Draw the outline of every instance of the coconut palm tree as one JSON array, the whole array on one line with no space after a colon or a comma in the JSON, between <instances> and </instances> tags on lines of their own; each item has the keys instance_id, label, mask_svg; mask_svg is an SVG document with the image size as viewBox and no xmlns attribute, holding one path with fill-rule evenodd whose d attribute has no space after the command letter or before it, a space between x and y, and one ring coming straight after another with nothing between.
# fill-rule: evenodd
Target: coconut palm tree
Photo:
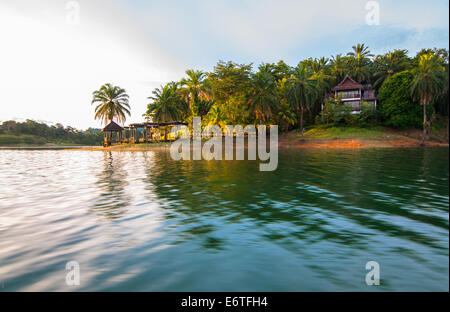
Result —
<instances>
[{"instance_id":1,"label":"coconut palm tree","mask_svg":"<svg viewBox=\"0 0 450 312\"><path fill-rule=\"evenodd\" d=\"M368 48L363 44L358 44L352 47L353 51L347 54L350 58L350 75L359 82L366 80L368 75L368 66L370 63L370 57L373 57Z\"/></svg>"},{"instance_id":2,"label":"coconut palm tree","mask_svg":"<svg viewBox=\"0 0 450 312\"><path fill-rule=\"evenodd\" d=\"M154 102L148 104L148 109L146 113L147 116L151 117L153 121L158 122L164 122L177 121L182 120L188 109L186 103L180 95L178 84L175 82L171 82L160 88L156 88L153 92L153 96L148 97Z\"/></svg>"},{"instance_id":3,"label":"coconut palm tree","mask_svg":"<svg viewBox=\"0 0 450 312\"><path fill-rule=\"evenodd\" d=\"M205 117L205 121L207 125L215 125L219 126L223 130L225 127L226 123L224 122L225 118L224 114L221 107L220 106L216 104L217 105L212 105L212 106L209 111Z\"/></svg>"},{"instance_id":4,"label":"coconut palm tree","mask_svg":"<svg viewBox=\"0 0 450 312\"><path fill-rule=\"evenodd\" d=\"M336 84L343 80L347 72L348 68L349 58L340 54L339 54L335 56L332 56L330 62L331 74L333 75L334 79L334 84Z\"/></svg>"},{"instance_id":5,"label":"coconut palm tree","mask_svg":"<svg viewBox=\"0 0 450 312\"><path fill-rule=\"evenodd\" d=\"M109 122L113 121L114 118L121 123L125 122L126 118L126 114L130 117L130 112L129 97L126 93L126 90L108 83L102 86L101 86L99 90L93 92L93 97L91 105L95 103L99 103L95 108L95 119L99 119L105 124Z\"/></svg>"},{"instance_id":6,"label":"coconut palm tree","mask_svg":"<svg viewBox=\"0 0 450 312\"><path fill-rule=\"evenodd\" d=\"M286 100L282 100L280 103L276 117L276 120L279 125L280 123L281 129L285 132L289 131L288 130L290 125L294 125L295 123L295 115L292 111L290 106L287 102Z\"/></svg>"},{"instance_id":7,"label":"coconut palm tree","mask_svg":"<svg viewBox=\"0 0 450 312\"><path fill-rule=\"evenodd\" d=\"M375 62L376 72L374 75L375 80L374 87L378 89L383 83L387 78L399 72L403 71L407 69L411 62L411 61L407 55L407 50L395 50L392 52L390 51L384 55L380 55L375 58Z\"/></svg>"},{"instance_id":8,"label":"coconut palm tree","mask_svg":"<svg viewBox=\"0 0 450 312\"><path fill-rule=\"evenodd\" d=\"M289 101L289 96L290 86L287 78L283 78L277 82L277 96L279 100L276 113L273 119L274 119L275 123L279 125L281 130L287 132L290 125L295 125L296 119L295 113L295 108L292 102Z\"/></svg>"},{"instance_id":9,"label":"coconut palm tree","mask_svg":"<svg viewBox=\"0 0 450 312\"><path fill-rule=\"evenodd\" d=\"M197 116L201 113L206 114L208 110L205 111L202 107L206 105L209 109L210 105L206 104L212 99L211 92L212 94L209 84L206 79L206 75L203 71L189 69L191 70L186 70L187 78L184 78L180 81L180 85L183 86L181 91L185 99L189 106L192 116Z\"/></svg>"},{"instance_id":10,"label":"coconut palm tree","mask_svg":"<svg viewBox=\"0 0 450 312\"><path fill-rule=\"evenodd\" d=\"M426 110L428 105L433 102L436 98L448 89L448 77L445 72L445 70L439 57L432 53L420 55L418 66L412 70L414 77L410 87L412 99L418 100L421 105L423 105L423 135L421 144L423 145L429 132L429 124L427 120L427 115Z\"/></svg>"},{"instance_id":11,"label":"coconut palm tree","mask_svg":"<svg viewBox=\"0 0 450 312\"><path fill-rule=\"evenodd\" d=\"M264 124L272 116L276 106L277 102L276 84L273 77L271 73L266 71L262 70L253 75L252 74L252 78L250 88L248 95L248 102L250 109L254 112L255 116L255 121L260 121Z\"/></svg>"},{"instance_id":12,"label":"coconut palm tree","mask_svg":"<svg viewBox=\"0 0 450 312\"><path fill-rule=\"evenodd\" d=\"M288 77L291 69L285 62L280 60L278 63L263 63L257 68L261 71L265 71L270 73L273 77L275 82L277 82L283 79Z\"/></svg>"},{"instance_id":13,"label":"coconut palm tree","mask_svg":"<svg viewBox=\"0 0 450 312\"><path fill-rule=\"evenodd\" d=\"M295 69L292 74L288 81L289 87L288 92L288 100L296 109L299 116L299 125L302 137L304 138L303 120L304 111L309 109L317 95L317 88L315 80L310 78L311 77L311 73L307 71L306 66L299 64Z\"/></svg>"},{"instance_id":14,"label":"coconut palm tree","mask_svg":"<svg viewBox=\"0 0 450 312\"><path fill-rule=\"evenodd\" d=\"M312 73L310 78L314 80L317 88L317 93L315 97L314 102L311 108L311 113L316 114L321 111L321 105L326 93L330 91L331 85L332 76L329 74L330 70L329 59L324 57L318 58L320 59L315 58L310 64L310 69Z\"/></svg>"}]
</instances>

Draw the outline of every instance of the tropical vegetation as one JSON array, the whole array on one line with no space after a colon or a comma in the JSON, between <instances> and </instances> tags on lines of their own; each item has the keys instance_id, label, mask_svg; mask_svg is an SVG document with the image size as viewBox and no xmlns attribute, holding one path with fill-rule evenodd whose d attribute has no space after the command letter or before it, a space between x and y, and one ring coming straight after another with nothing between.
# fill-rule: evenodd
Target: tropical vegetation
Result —
<instances>
[{"instance_id":1,"label":"tropical vegetation","mask_svg":"<svg viewBox=\"0 0 450 312\"><path fill-rule=\"evenodd\" d=\"M202 117L204 125L214 123L222 127L227 124L279 124L279 131L299 130L302 136L305 128L315 124L352 125L380 125L399 128L424 126L424 139L431 129L430 124L439 117L447 119L448 115L448 49L423 49L413 57L409 56L407 50L395 50L379 55L373 55L365 44L356 44L346 55L340 54L331 57L311 58L300 61L296 66L291 66L282 61L275 63L262 63L254 70L253 65L219 61L211 72L190 69L186 71L186 76L177 82L171 82L153 91L145 117L155 121L172 121L177 120L189 122L196 116ZM377 110L363 108L361 114L353 115L336 99L332 101L325 101L325 95L348 74L363 85L370 85L375 89L379 102Z\"/></svg>"}]
</instances>

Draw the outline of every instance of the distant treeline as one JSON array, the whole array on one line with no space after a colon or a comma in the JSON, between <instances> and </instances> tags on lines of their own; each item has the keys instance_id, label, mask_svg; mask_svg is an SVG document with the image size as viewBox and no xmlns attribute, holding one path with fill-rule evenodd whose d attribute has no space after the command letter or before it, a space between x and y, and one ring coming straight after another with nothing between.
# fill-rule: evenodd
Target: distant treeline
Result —
<instances>
[{"instance_id":1,"label":"distant treeline","mask_svg":"<svg viewBox=\"0 0 450 312\"><path fill-rule=\"evenodd\" d=\"M0 126L0 145L13 145L30 144L43 145L49 143L54 144L71 145L69 144L84 145L101 145L103 138L103 134L96 129L90 128L86 130L82 131L69 126L65 127L61 124L49 125L31 120L27 120L24 122L17 122L12 120L10 121L4 121Z\"/></svg>"}]
</instances>

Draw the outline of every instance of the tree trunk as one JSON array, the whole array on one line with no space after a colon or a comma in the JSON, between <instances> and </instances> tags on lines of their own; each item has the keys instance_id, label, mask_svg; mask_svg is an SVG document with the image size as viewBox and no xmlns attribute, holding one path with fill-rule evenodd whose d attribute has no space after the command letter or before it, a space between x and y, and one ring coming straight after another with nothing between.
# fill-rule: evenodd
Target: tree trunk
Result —
<instances>
[{"instance_id":1,"label":"tree trunk","mask_svg":"<svg viewBox=\"0 0 450 312\"><path fill-rule=\"evenodd\" d=\"M300 122L300 127L302 139L304 139L303 123L303 114L304 110L302 105L301 109Z\"/></svg>"},{"instance_id":2,"label":"tree trunk","mask_svg":"<svg viewBox=\"0 0 450 312\"><path fill-rule=\"evenodd\" d=\"M448 143L449 140L449 120L447 115L446 124L446 129L445 138Z\"/></svg>"},{"instance_id":3,"label":"tree trunk","mask_svg":"<svg viewBox=\"0 0 450 312\"><path fill-rule=\"evenodd\" d=\"M423 124L423 134L421 143L422 147L425 143L425 138L427 134L427 122L426 107L426 103L424 103L423 106L423 117L424 115Z\"/></svg>"}]
</instances>

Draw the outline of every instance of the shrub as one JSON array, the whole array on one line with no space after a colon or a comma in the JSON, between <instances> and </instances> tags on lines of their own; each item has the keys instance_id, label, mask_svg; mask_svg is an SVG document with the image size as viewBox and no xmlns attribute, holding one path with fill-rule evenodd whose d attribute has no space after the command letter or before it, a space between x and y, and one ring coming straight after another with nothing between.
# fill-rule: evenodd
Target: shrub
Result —
<instances>
[{"instance_id":1,"label":"shrub","mask_svg":"<svg viewBox=\"0 0 450 312\"><path fill-rule=\"evenodd\" d=\"M373 125L377 124L379 112L378 114L378 112L373 105L365 102L364 101L361 105L361 109L360 113L358 117L358 125L363 127Z\"/></svg>"},{"instance_id":2,"label":"shrub","mask_svg":"<svg viewBox=\"0 0 450 312\"><path fill-rule=\"evenodd\" d=\"M380 102L380 112L385 125L401 129L413 127L421 128L423 116L422 108L419 104L413 101L410 95L410 85L413 79L413 75L408 71L404 71L394 75L386 80L381 87L378 93L378 98ZM429 105L431 110L432 110L431 104Z\"/></svg>"},{"instance_id":3,"label":"shrub","mask_svg":"<svg viewBox=\"0 0 450 312\"><path fill-rule=\"evenodd\" d=\"M326 100L322 111L316 118L316 124L338 125L361 126L367 126L375 124L377 120L377 113L373 106L366 103L362 103L360 114L352 114L352 108L346 105L343 105L339 99L337 100Z\"/></svg>"}]
</instances>

